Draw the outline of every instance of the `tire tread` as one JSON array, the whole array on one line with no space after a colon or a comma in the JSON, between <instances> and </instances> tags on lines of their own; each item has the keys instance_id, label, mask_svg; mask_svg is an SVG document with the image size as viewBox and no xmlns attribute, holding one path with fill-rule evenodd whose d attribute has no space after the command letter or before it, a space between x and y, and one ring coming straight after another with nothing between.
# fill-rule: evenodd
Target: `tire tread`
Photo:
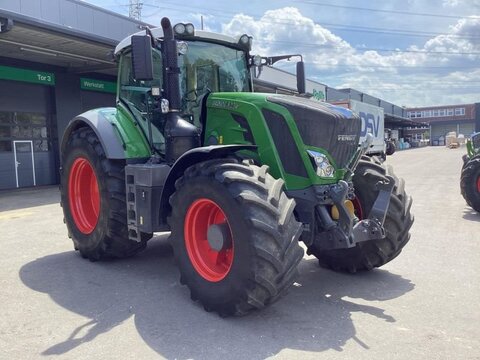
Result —
<instances>
[{"instance_id":1,"label":"tire tread","mask_svg":"<svg viewBox=\"0 0 480 360\"><path fill-rule=\"evenodd\" d=\"M183 241L175 231L182 225L182 216L177 212L180 207L178 195L190 180L199 177L206 177L211 181L215 180L222 183L242 208L246 222L250 224L250 246L254 254L254 265L247 284L242 289L242 295L226 303L213 303L196 292L194 282L180 269L180 276L183 281L190 289L192 299L198 300L207 308L218 313L222 316L242 316L253 310L260 309L271 303L286 293L298 274L297 266L303 257L303 250L298 243L301 232L301 225L295 219L293 212L296 203L287 197L283 191L283 180L276 180L268 174L268 166L259 167L249 162L239 162L235 159L214 159L191 166L176 183L176 191L169 200L173 210L169 220L172 230L172 242L177 263L181 263L178 257L183 256L174 244Z\"/></svg>"}]
</instances>

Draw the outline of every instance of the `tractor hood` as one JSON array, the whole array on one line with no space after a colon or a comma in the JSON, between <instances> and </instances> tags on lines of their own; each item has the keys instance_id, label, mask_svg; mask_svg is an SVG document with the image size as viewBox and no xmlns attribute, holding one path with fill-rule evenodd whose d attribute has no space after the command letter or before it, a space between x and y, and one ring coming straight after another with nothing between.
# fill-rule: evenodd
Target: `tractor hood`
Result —
<instances>
[{"instance_id":1,"label":"tractor hood","mask_svg":"<svg viewBox=\"0 0 480 360\"><path fill-rule=\"evenodd\" d=\"M310 99L299 97L283 95L271 95L266 97L267 101L285 107L291 115L297 127L304 144L310 146L321 148L327 151L335 161L338 168L344 168L348 163L356 151L358 147L361 128L361 121L358 116L348 109ZM266 120L270 127L274 126L275 122ZM263 114L268 117L268 112Z\"/></svg>"}]
</instances>

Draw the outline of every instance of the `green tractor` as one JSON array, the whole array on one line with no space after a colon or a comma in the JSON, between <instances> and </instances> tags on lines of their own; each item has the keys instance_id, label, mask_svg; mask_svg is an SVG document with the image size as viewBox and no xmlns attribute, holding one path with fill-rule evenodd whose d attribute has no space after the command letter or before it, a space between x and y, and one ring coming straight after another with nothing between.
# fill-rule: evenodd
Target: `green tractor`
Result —
<instances>
[{"instance_id":1,"label":"green tractor","mask_svg":"<svg viewBox=\"0 0 480 360\"><path fill-rule=\"evenodd\" d=\"M466 144L467 152L463 157L463 164L460 183L461 193L468 205L478 212L480 212L480 132L473 134Z\"/></svg>"},{"instance_id":2,"label":"green tractor","mask_svg":"<svg viewBox=\"0 0 480 360\"><path fill-rule=\"evenodd\" d=\"M223 316L242 315L270 304L282 296L295 281L298 264L305 253L298 241L304 242L308 253L317 257L321 265L335 270L353 272L379 267L396 257L408 241L413 218L410 213L411 199L405 193L403 180L396 178L391 169L363 155L371 143L370 137L359 147L360 119L349 110L301 97L252 92L252 68L278 60L250 55L252 37L245 35L235 38L194 29L192 24L178 24L173 27L165 17L160 28L146 29L121 41L114 51L119 65L117 107L91 110L76 117L68 125L61 144L61 199L66 223L75 248L83 257L93 261L131 256L144 249L154 232L171 231L170 240L180 273L180 282L188 286L193 300L198 300L207 311L214 311ZM298 93L305 93L304 63L300 60L297 64Z\"/></svg>"}]
</instances>

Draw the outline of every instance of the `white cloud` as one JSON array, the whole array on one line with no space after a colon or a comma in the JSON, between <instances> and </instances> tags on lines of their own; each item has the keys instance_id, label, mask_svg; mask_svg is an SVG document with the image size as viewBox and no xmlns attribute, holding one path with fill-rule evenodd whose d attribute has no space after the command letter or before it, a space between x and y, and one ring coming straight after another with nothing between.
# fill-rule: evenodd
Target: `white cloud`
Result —
<instances>
[{"instance_id":1,"label":"white cloud","mask_svg":"<svg viewBox=\"0 0 480 360\"><path fill-rule=\"evenodd\" d=\"M267 54L288 50L289 53L294 53L304 49L304 44L309 44L311 48L320 47L337 52L343 51L349 53L353 51L350 45L339 37L335 35L309 18L303 16L297 8L291 7L286 7L278 10L269 10L258 20L243 14L235 15L230 22L222 26L222 32L227 34L236 35L247 32L254 37L254 51ZM311 54L305 54L307 57Z\"/></svg>"},{"instance_id":2,"label":"white cloud","mask_svg":"<svg viewBox=\"0 0 480 360\"><path fill-rule=\"evenodd\" d=\"M445 35L440 35L426 42L425 49L431 51L445 51L463 53L480 53L480 17L471 17L458 20L456 25L452 26L449 33Z\"/></svg>"},{"instance_id":3,"label":"white cloud","mask_svg":"<svg viewBox=\"0 0 480 360\"><path fill-rule=\"evenodd\" d=\"M472 8L479 8L480 6L480 0L443 0L442 4L444 8L445 7L450 8L454 8L464 6Z\"/></svg>"},{"instance_id":4,"label":"white cloud","mask_svg":"<svg viewBox=\"0 0 480 360\"><path fill-rule=\"evenodd\" d=\"M453 26L442 31L445 35L439 35L427 40L423 45L411 46L403 51L387 52L355 48L346 41L302 14L296 7L287 7L275 10L268 10L258 19L242 14L235 15L230 22L222 25L222 31L228 34L237 35L241 33L247 33L254 36L254 52L264 55L276 55L288 53L303 53L307 66L307 75L334 87L352 87L395 103L409 106L428 105L458 102L480 102L480 70L476 70L480 57L480 17L470 17L461 19ZM453 6L463 0L450 0L449 4ZM380 48L392 48L388 43Z\"/></svg>"},{"instance_id":5,"label":"white cloud","mask_svg":"<svg viewBox=\"0 0 480 360\"><path fill-rule=\"evenodd\" d=\"M443 0L442 5L445 7L454 7L458 6L461 1L459 0Z\"/></svg>"},{"instance_id":6,"label":"white cloud","mask_svg":"<svg viewBox=\"0 0 480 360\"><path fill-rule=\"evenodd\" d=\"M477 84L480 83L480 70L465 72L454 72L440 78L426 75L425 76L411 75L392 78L386 80L380 77L374 77L366 75L362 75L357 77L352 77L340 85L341 88L348 88L365 89L365 92L383 99L386 99L398 105L413 106L426 106L431 105L468 103L479 102L480 98Z\"/></svg>"}]
</instances>

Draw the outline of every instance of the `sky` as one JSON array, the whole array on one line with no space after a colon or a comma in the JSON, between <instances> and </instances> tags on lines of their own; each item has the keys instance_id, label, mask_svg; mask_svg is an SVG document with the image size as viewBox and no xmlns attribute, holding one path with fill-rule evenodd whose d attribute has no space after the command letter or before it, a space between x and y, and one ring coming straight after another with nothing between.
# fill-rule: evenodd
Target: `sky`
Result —
<instances>
[{"instance_id":1,"label":"sky","mask_svg":"<svg viewBox=\"0 0 480 360\"><path fill-rule=\"evenodd\" d=\"M335 88L353 88L401 106L413 107L419 106L447 105L480 102L480 0L372 0L363 2L356 0L278 0L248 1L190 0L184 3L171 0L143 0L142 21L158 26L162 17L167 16L173 22L191 22L199 29L203 16L205 30L237 36L246 33L254 37L253 53L265 56L300 53L304 56L307 78L314 80ZM84 0L90 3L128 16L128 0ZM285 69L294 72L294 65L287 63L276 63Z\"/></svg>"}]
</instances>

